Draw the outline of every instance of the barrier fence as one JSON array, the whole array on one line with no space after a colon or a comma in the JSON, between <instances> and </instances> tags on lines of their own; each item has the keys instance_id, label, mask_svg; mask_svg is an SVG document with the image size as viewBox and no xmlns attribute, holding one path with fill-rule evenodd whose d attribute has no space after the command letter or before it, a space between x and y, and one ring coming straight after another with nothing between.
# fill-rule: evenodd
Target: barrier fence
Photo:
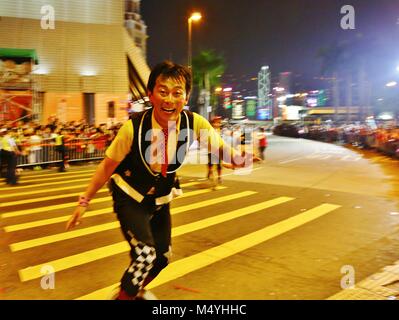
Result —
<instances>
[{"instance_id":1,"label":"barrier fence","mask_svg":"<svg viewBox=\"0 0 399 320\"><path fill-rule=\"evenodd\" d=\"M27 142L19 144L21 153L17 158L17 167L37 166L61 162L62 160L62 155L61 148L55 144L54 139L44 139L38 144L34 144ZM68 162L98 160L104 158L107 145L107 139L73 138L64 143L65 153L65 158Z\"/></svg>"}]
</instances>

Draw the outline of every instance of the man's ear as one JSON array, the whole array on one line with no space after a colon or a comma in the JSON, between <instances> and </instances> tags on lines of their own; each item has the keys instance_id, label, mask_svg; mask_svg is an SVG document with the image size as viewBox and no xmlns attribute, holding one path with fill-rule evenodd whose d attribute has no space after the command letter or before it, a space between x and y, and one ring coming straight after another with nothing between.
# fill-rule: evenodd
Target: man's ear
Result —
<instances>
[{"instance_id":1,"label":"man's ear","mask_svg":"<svg viewBox=\"0 0 399 320\"><path fill-rule=\"evenodd\" d=\"M188 104L190 98L190 94L192 93L189 94L186 96L185 105L189 105Z\"/></svg>"}]
</instances>

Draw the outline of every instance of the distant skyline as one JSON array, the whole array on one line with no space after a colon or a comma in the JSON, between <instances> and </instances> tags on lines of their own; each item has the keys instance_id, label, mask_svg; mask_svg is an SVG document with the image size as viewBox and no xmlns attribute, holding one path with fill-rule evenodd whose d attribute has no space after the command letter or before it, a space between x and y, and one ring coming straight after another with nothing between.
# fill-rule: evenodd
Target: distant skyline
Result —
<instances>
[{"instance_id":1,"label":"distant skyline","mask_svg":"<svg viewBox=\"0 0 399 320\"><path fill-rule=\"evenodd\" d=\"M163 0L141 0L141 14L148 27L148 47L147 58L150 66L165 59L171 59L179 63L185 64L187 60L187 19L190 13L196 10L202 12L203 20L193 25L193 56L205 49L212 49L224 55L227 66L226 73L236 78L248 78L256 76L262 65L270 65L272 78L278 78L278 73L288 71L298 74L306 89L316 88L320 83L314 77L320 77L321 61L316 57L319 49L330 45L335 41L350 40L360 36L376 40L381 50L386 55L382 58L380 70L389 70L399 64L399 1L395 0L267 0ZM340 26L341 19L344 15L340 13L341 7L349 4L355 8L355 30L343 30ZM370 50L366 47L361 50Z\"/></svg>"}]
</instances>

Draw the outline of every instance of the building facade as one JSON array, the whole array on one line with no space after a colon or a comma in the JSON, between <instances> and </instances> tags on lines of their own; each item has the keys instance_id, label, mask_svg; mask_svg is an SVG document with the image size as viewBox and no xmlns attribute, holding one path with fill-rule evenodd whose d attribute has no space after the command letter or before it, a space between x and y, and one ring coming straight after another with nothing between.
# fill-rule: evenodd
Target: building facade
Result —
<instances>
[{"instance_id":1,"label":"building facade","mask_svg":"<svg viewBox=\"0 0 399 320\"><path fill-rule=\"evenodd\" d=\"M50 116L58 115L60 120L69 121L84 119L88 122L96 124L119 121L127 118L128 99L137 100L146 96L146 84L150 71L141 48L137 48L125 26L125 0L68 0L27 1L19 0L1 0L0 5L0 48L21 50L30 50L38 59L32 62L29 84L21 88L7 85L7 81L0 81L0 96L13 95L18 90L32 95L32 104L29 106L40 122L45 123ZM0 60L0 79L11 72L12 62L16 60L15 56L5 54ZM6 103L0 104L0 108ZM4 115L4 110L0 110Z\"/></svg>"},{"instance_id":2,"label":"building facade","mask_svg":"<svg viewBox=\"0 0 399 320\"><path fill-rule=\"evenodd\" d=\"M145 23L142 19L140 12L140 0L125 0L125 26L131 38L133 39L135 46L141 50L144 57L146 57L147 49L147 37L148 39L147 31L147 27Z\"/></svg>"}]
</instances>

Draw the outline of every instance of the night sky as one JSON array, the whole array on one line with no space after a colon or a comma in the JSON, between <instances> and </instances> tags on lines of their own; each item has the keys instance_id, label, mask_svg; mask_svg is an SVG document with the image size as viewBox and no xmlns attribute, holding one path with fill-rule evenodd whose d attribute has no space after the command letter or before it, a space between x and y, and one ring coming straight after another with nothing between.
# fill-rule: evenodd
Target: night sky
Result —
<instances>
[{"instance_id":1,"label":"night sky","mask_svg":"<svg viewBox=\"0 0 399 320\"><path fill-rule=\"evenodd\" d=\"M316 58L319 48L344 39L352 39L360 35L366 39L371 38L381 49L381 70L390 70L399 64L399 0L244 0L141 0L141 15L147 26L148 39L147 58L150 66L165 59L169 59L185 64L187 60L187 19L191 11L199 10L204 18L198 23L193 23L193 55L204 49L212 49L224 55L227 66L226 72L238 79L246 79L256 76L262 65L270 65L273 78L277 77L279 72L290 71L301 76L305 89L317 88L318 80L314 77L320 77L320 60ZM340 12L341 7L347 4L354 6L356 14L356 30L341 30L340 21L343 16ZM369 50L367 44L359 50Z\"/></svg>"}]
</instances>

